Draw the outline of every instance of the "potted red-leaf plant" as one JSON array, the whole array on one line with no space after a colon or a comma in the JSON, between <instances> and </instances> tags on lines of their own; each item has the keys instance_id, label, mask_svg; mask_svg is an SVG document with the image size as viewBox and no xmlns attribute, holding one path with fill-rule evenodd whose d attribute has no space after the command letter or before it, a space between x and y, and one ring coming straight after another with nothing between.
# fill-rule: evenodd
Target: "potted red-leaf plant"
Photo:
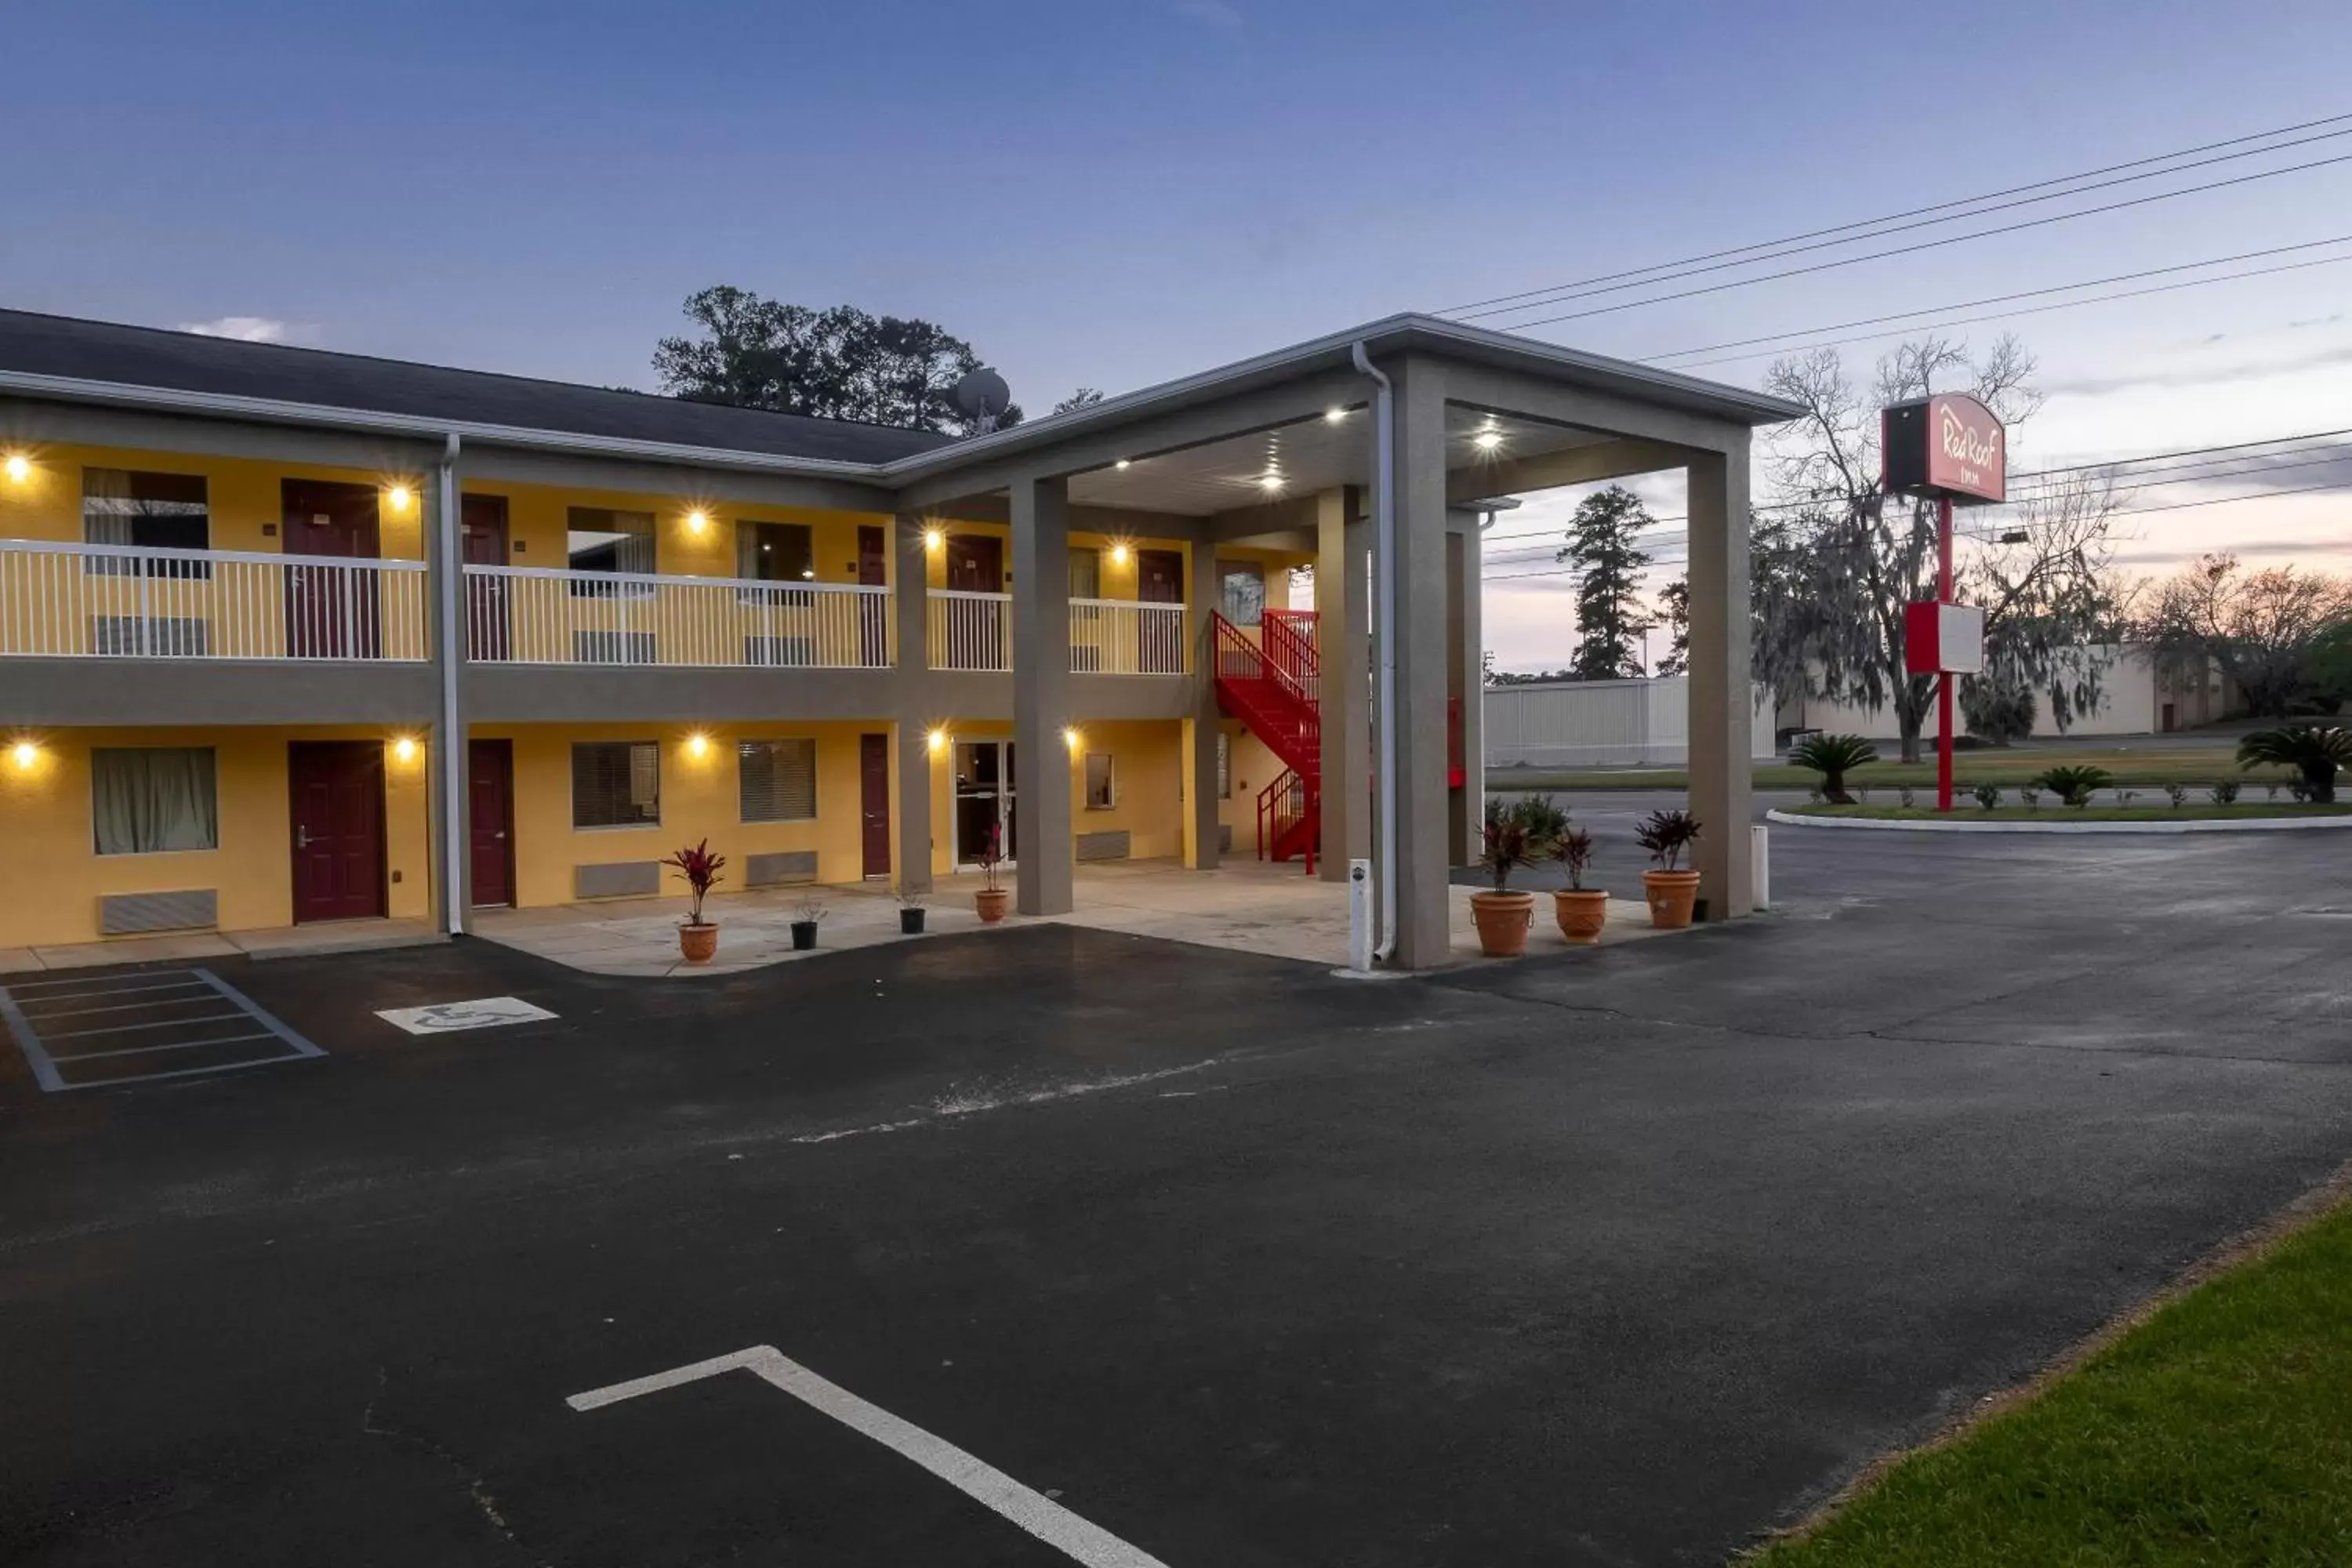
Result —
<instances>
[{"instance_id":1,"label":"potted red-leaf plant","mask_svg":"<svg viewBox=\"0 0 2352 1568\"><path fill-rule=\"evenodd\" d=\"M975 909L983 924L998 923L1005 917L1011 898L1010 891L1000 886L999 873L1004 858L1003 823L992 823L978 858L985 879L983 888L975 892Z\"/></svg>"},{"instance_id":2,"label":"potted red-leaf plant","mask_svg":"<svg viewBox=\"0 0 2352 1568\"><path fill-rule=\"evenodd\" d=\"M1471 895L1472 917L1484 956L1514 957L1523 953L1532 921L1534 894L1508 889L1510 872L1531 862L1546 845L1542 834L1556 809L1536 799L1508 805L1489 799L1483 824L1481 864L1493 879L1494 889Z\"/></svg>"},{"instance_id":3,"label":"potted red-leaf plant","mask_svg":"<svg viewBox=\"0 0 2352 1568\"><path fill-rule=\"evenodd\" d=\"M1569 887L1554 890L1556 921L1564 937L1573 945L1597 945L1605 924L1609 895L1605 889L1584 889L1581 879L1590 867L1595 846L1590 831L1570 827L1553 841L1552 853L1568 872Z\"/></svg>"},{"instance_id":4,"label":"potted red-leaf plant","mask_svg":"<svg viewBox=\"0 0 2352 1568\"><path fill-rule=\"evenodd\" d=\"M1691 923L1700 875L1697 871L1680 868L1680 858L1700 836L1701 824L1685 811L1654 811L1637 829L1637 841L1650 853L1654 868L1642 874L1654 927L1661 929L1684 929Z\"/></svg>"},{"instance_id":5,"label":"potted red-leaf plant","mask_svg":"<svg viewBox=\"0 0 2352 1568\"><path fill-rule=\"evenodd\" d=\"M704 901L710 890L722 879L719 873L725 863L724 858L709 852L707 838L693 847L682 848L662 862L688 885L690 900L687 919L679 927L681 955L688 963L708 963L717 952L719 930L717 924L704 920Z\"/></svg>"}]
</instances>

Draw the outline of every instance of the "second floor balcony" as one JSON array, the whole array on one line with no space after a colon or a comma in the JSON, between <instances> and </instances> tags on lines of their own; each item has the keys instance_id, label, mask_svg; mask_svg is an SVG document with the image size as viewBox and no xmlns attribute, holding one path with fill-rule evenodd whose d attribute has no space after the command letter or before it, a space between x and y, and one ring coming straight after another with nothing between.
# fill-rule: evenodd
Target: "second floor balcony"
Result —
<instances>
[{"instance_id":1,"label":"second floor balcony","mask_svg":"<svg viewBox=\"0 0 2352 1568\"><path fill-rule=\"evenodd\" d=\"M479 565L465 567L466 657L471 662L503 664L728 667L789 669L882 669L896 662L890 589L879 586Z\"/></svg>"}]
</instances>

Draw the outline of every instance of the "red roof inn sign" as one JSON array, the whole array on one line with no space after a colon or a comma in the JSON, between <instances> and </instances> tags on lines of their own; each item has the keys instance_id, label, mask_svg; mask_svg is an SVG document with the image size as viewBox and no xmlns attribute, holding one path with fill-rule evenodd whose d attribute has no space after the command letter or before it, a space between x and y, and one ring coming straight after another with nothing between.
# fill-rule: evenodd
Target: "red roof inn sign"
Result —
<instances>
[{"instance_id":1,"label":"red roof inn sign","mask_svg":"<svg viewBox=\"0 0 2352 1568\"><path fill-rule=\"evenodd\" d=\"M1963 504L2000 503L2005 500L2005 433L2000 420L1983 404L1967 395L1946 394L1889 406L1881 413L1885 490L1923 495Z\"/></svg>"},{"instance_id":2,"label":"red roof inn sign","mask_svg":"<svg viewBox=\"0 0 2352 1568\"><path fill-rule=\"evenodd\" d=\"M1983 668L1983 609L1953 603L1953 510L1956 504L2000 503L2005 500L2006 435L1999 418L1979 400L1962 395L1942 394L1885 407L1882 412L1881 446L1885 491L1934 499L1937 503L1939 570L1937 599L1906 605L1905 659L1908 673L1938 677L1938 810L1952 810L1954 707L1953 674L1979 674Z\"/></svg>"}]
</instances>

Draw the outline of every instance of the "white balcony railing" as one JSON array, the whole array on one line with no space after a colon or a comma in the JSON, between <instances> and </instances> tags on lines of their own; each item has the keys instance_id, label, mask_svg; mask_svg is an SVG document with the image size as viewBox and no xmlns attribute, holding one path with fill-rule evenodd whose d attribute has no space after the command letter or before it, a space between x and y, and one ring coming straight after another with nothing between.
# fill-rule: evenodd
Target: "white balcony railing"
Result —
<instances>
[{"instance_id":1,"label":"white balcony railing","mask_svg":"<svg viewBox=\"0 0 2352 1568\"><path fill-rule=\"evenodd\" d=\"M0 656L259 660L421 662L428 658L425 565L421 562L173 549L0 539Z\"/></svg>"},{"instance_id":2,"label":"white balcony railing","mask_svg":"<svg viewBox=\"0 0 2352 1568\"><path fill-rule=\"evenodd\" d=\"M467 658L474 662L553 665L683 666L790 668L887 668L893 661L890 592L887 587L474 565L465 567Z\"/></svg>"},{"instance_id":3,"label":"white balcony railing","mask_svg":"<svg viewBox=\"0 0 2352 1568\"><path fill-rule=\"evenodd\" d=\"M935 669L994 672L1012 669L1012 628L1011 596L1007 594L957 590L932 590L929 596L928 619L929 666Z\"/></svg>"},{"instance_id":4,"label":"white balcony railing","mask_svg":"<svg viewBox=\"0 0 2352 1568\"><path fill-rule=\"evenodd\" d=\"M1186 671L1187 626L1185 605L1094 599L1074 599L1069 602L1071 671L1118 675L1181 675Z\"/></svg>"}]
</instances>

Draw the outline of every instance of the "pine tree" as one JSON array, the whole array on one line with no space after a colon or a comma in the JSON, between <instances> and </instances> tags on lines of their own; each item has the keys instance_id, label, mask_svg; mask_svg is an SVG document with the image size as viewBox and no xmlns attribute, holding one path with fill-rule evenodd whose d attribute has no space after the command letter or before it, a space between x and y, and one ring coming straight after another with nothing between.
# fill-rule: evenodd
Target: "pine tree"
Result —
<instances>
[{"instance_id":1,"label":"pine tree","mask_svg":"<svg viewBox=\"0 0 2352 1568\"><path fill-rule=\"evenodd\" d=\"M1640 655L1642 637L1654 623L1642 614L1639 592L1643 571L1651 561L1634 543L1637 533L1655 524L1638 498L1622 486L1614 486L1586 498L1570 519L1565 545L1556 558L1580 574L1577 599L1578 644L1571 663L1571 673L1580 679L1637 678L1644 673Z\"/></svg>"}]
</instances>

